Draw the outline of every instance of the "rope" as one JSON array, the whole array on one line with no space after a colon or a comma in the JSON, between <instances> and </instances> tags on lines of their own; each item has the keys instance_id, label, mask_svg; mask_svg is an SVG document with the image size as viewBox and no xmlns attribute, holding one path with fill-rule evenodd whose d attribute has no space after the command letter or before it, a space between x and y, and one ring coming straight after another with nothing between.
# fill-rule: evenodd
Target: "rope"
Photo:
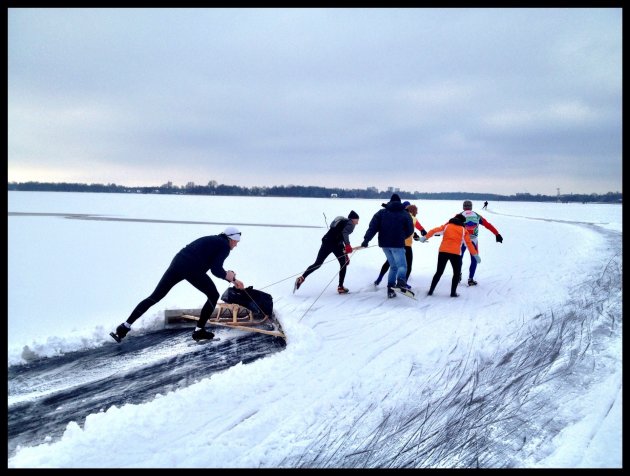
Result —
<instances>
[{"instance_id":1,"label":"rope","mask_svg":"<svg viewBox=\"0 0 630 476\"><path fill-rule=\"evenodd\" d=\"M279 281L270 284L260 288L258 289L262 290L270 287L283 282L294 277L302 275L303 271L302 271L295 274L291 275L286 278L284 278ZM338 261L336 257L334 257L334 258L324 262L320 265L320 267L326 264L334 261Z\"/></svg>"},{"instance_id":2,"label":"rope","mask_svg":"<svg viewBox=\"0 0 630 476\"><path fill-rule=\"evenodd\" d=\"M321 292L309 307L302 315L299 319L298 322L300 322L313 306L320 298L323 294L324 292L338 275L342 269L346 266L347 266L348 262L347 261L344 265L339 268L339 269L322 290ZM378 245L372 245L361 249L365 249L373 247ZM352 250L354 251L349 255L349 257L353 256L356 250Z\"/></svg>"},{"instance_id":3,"label":"rope","mask_svg":"<svg viewBox=\"0 0 630 476\"><path fill-rule=\"evenodd\" d=\"M319 299L332 282L339 274L344 267L347 266L347 262L339 268L339 269L331 279L322 290L321 292L309 307L303 314L298 321L299 323L302 319ZM259 291L270 287L302 274L300 271L299 273L291 275L276 282L270 284L263 287L259 288ZM328 261L323 262L320 266L320 268L325 264L335 261L339 261L336 256ZM255 305L262 311L260 307L250 295L245 290L245 292ZM362 249L366 249L371 248L378 245L371 245ZM353 250L353 251L348 257L352 257L357 250Z\"/></svg>"},{"instance_id":4,"label":"rope","mask_svg":"<svg viewBox=\"0 0 630 476\"><path fill-rule=\"evenodd\" d=\"M323 294L324 292L329 286L332 282L339 274L343 268L347 266L348 261L346 259L346 261L343 266L342 265L339 269L322 290L315 300L312 303L308 308L302 315L298 320L300 323L303 318L310 310ZM353 252L348 256L352 256L354 254L354 250Z\"/></svg>"},{"instance_id":5,"label":"rope","mask_svg":"<svg viewBox=\"0 0 630 476\"><path fill-rule=\"evenodd\" d=\"M294 277L302 275L303 271L289 276L278 281L259 288L257 289L263 290L270 287L283 282ZM327 261L324 261L320 266L320 267L326 264L334 261L338 261L336 257L335 257ZM361 249L366 249L371 248L378 245L371 245L369 246ZM350 257L351 256L355 253L354 252L359 250L355 250L351 253Z\"/></svg>"}]
</instances>

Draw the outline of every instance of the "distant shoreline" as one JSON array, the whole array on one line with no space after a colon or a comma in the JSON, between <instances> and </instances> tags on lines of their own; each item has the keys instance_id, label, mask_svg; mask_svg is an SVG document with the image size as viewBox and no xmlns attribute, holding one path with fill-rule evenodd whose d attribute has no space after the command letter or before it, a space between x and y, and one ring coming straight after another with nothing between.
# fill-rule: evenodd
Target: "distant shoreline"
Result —
<instances>
[{"instance_id":1,"label":"distant shoreline","mask_svg":"<svg viewBox=\"0 0 630 476\"><path fill-rule=\"evenodd\" d=\"M158 187L129 187L112 184L49 183L35 182L17 183L12 181L8 185L8 191L55 192L148 194L171 195L218 196L309 198L330 198L334 199L351 198L389 200L392 193L396 193L406 200L472 200L480 202L505 201L581 203L622 203L622 192L609 192L605 194L559 194L554 196L524 193L518 193L514 195L504 195L489 193L448 192L434 193L401 191L397 189L379 191L373 187L365 189L342 189L311 186L292 186L255 187L251 188L211 183L206 186L190 184L184 187L178 187L169 183Z\"/></svg>"}]
</instances>

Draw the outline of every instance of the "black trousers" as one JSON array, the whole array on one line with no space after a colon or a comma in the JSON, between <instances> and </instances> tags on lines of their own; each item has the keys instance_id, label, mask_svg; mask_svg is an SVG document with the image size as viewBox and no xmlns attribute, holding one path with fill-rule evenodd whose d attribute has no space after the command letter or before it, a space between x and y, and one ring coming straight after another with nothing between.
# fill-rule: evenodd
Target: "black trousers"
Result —
<instances>
[{"instance_id":1,"label":"black trousers","mask_svg":"<svg viewBox=\"0 0 630 476\"><path fill-rule=\"evenodd\" d=\"M459 282L459 278L461 270L461 257L459 254L455 254L443 252L439 252L438 257L437 268L432 280L429 293L433 293L445 269L447 262L451 263L453 270L453 276L451 286L451 296L454 296Z\"/></svg>"},{"instance_id":2,"label":"black trousers","mask_svg":"<svg viewBox=\"0 0 630 476\"><path fill-rule=\"evenodd\" d=\"M186 280L197 289L206 295L207 300L202 308L198 324L199 327L204 327L211 315L219 299L219 294L215 285L208 275L203 271L198 269L189 259L176 255L160 280L153 293L139 303L127 319L128 324L132 324L146 312L152 306L164 298L173 287L181 281Z\"/></svg>"},{"instance_id":3,"label":"black trousers","mask_svg":"<svg viewBox=\"0 0 630 476\"><path fill-rule=\"evenodd\" d=\"M340 266L339 279L339 287L343 286L346 274L348 261L347 256L345 253L345 247L343 242L339 243L331 243L327 241L322 241L322 244L317 255L315 262L306 269L302 275L306 279L308 275L319 269L327 257L332 253L336 256Z\"/></svg>"}]
</instances>

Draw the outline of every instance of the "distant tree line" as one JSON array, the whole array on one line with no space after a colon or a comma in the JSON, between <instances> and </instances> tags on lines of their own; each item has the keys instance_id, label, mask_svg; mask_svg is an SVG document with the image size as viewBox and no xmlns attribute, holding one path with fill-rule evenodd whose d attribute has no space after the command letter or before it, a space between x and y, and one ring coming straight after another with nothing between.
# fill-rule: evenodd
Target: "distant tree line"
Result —
<instances>
[{"instance_id":1,"label":"distant tree line","mask_svg":"<svg viewBox=\"0 0 630 476\"><path fill-rule=\"evenodd\" d=\"M8 182L8 191L84 192L99 193L125 193L158 194L239 196L299 197L322 198L336 197L341 198L389 199L393 191L380 191L373 187L362 189L349 189L294 185L263 187L247 187L219 184L211 180L206 186L196 185L191 182L181 187L169 183L156 187L132 187L113 184L51 183L41 182ZM452 192L426 193L397 190L396 192L405 200L462 200L467 199L479 201L574 202L622 203L622 192L609 192L605 194L577 194L547 195L523 193L512 195L504 195L487 193Z\"/></svg>"}]
</instances>

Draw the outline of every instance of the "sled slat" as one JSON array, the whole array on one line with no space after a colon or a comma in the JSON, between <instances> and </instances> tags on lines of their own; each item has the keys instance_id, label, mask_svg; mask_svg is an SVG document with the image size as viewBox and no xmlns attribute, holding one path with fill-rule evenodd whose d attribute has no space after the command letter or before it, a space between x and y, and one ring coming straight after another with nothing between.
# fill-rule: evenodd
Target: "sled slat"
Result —
<instances>
[{"instance_id":1,"label":"sled slat","mask_svg":"<svg viewBox=\"0 0 630 476\"><path fill-rule=\"evenodd\" d=\"M221 326L225 327L238 329L246 331L256 332L280 337L287 339L283 332L277 331L271 331L263 329L259 329L254 327L244 326L236 324L227 323L212 321L208 320L208 324L212 325ZM186 319L196 321L200 318L197 316L187 314L183 314L179 317Z\"/></svg>"}]
</instances>

